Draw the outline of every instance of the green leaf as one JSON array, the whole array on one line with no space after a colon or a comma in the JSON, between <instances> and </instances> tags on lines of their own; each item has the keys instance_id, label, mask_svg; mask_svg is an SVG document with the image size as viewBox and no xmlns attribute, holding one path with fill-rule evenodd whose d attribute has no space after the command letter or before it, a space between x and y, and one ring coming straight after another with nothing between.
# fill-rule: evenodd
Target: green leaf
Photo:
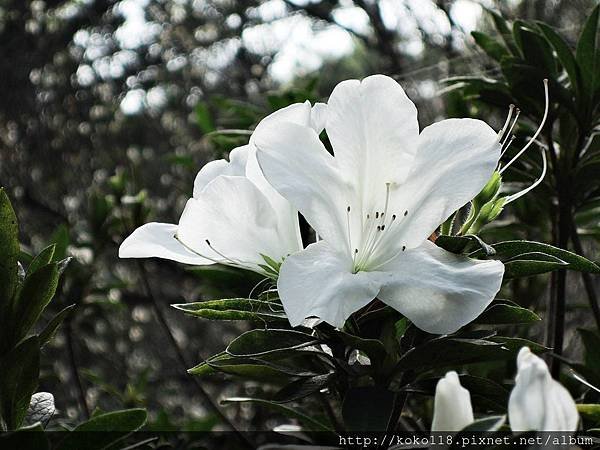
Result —
<instances>
[{"instance_id":1,"label":"green leaf","mask_svg":"<svg viewBox=\"0 0 600 450\"><path fill-rule=\"evenodd\" d=\"M342 406L342 416L347 429L351 431L385 431L393 411L395 400L395 393L382 388L374 386L365 386L361 387L351 388L345 395Z\"/></svg>"},{"instance_id":2,"label":"green leaf","mask_svg":"<svg viewBox=\"0 0 600 450\"><path fill-rule=\"evenodd\" d=\"M10 320L11 314L11 302L17 285L18 273L17 263L20 251L18 236L18 228L16 216L4 188L0 188L0 325L3 331L6 324L2 324L4 320Z\"/></svg>"},{"instance_id":3,"label":"green leaf","mask_svg":"<svg viewBox=\"0 0 600 450\"><path fill-rule=\"evenodd\" d=\"M29 406L31 397L35 392L38 386L40 350L38 336L33 336L22 342L15 348L9 352L0 359L0 414L4 420L9 430L18 428L22 422Z\"/></svg>"},{"instance_id":4,"label":"green leaf","mask_svg":"<svg viewBox=\"0 0 600 450\"><path fill-rule=\"evenodd\" d=\"M509 359L510 355L501 343L496 342L486 339L470 339L451 337L439 337L431 340L408 351L400 360L397 365L397 370L400 371L412 370L418 373L435 368L439 368L456 365L487 361L502 360Z\"/></svg>"},{"instance_id":5,"label":"green leaf","mask_svg":"<svg viewBox=\"0 0 600 450\"><path fill-rule=\"evenodd\" d=\"M459 254L475 252L490 256L495 254L495 251L493 247L485 243L482 239L475 235L456 236L440 235L435 239L435 244L444 249L452 253Z\"/></svg>"},{"instance_id":6,"label":"green leaf","mask_svg":"<svg viewBox=\"0 0 600 450\"><path fill-rule=\"evenodd\" d=\"M591 421L592 422L597 424L600 423L600 404L577 404L577 409L579 413L583 418Z\"/></svg>"},{"instance_id":7,"label":"green leaf","mask_svg":"<svg viewBox=\"0 0 600 450\"><path fill-rule=\"evenodd\" d=\"M246 357L259 356L276 353L297 350L318 343L318 340L313 336L297 331L281 329L257 329L246 332L239 336L230 343L226 350L227 353L233 356L242 356Z\"/></svg>"},{"instance_id":8,"label":"green leaf","mask_svg":"<svg viewBox=\"0 0 600 450\"><path fill-rule=\"evenodd\" d=\"M305 378L300 378L285 386L275 394L272 400L277 403L284 403L299 400L318 392L328 386L332 378L332 374L323 374Z\"/></svg>"},{"instance_id":9,"label":"green leaf","mask_svg":"<svg viewBox=\"0 0 600 450\"><path fill-rule=\"evenodd\" d=\"M205 134L212 132L216 129L210 112L208 106L205 102L199 102L196 107L196 119L200 129Z\"/></svg>"},{"instance_id":10,"label":"green leaf","mask_svg":"<svg viewBox=\"0 0 600 450\"><path fill-rule=\"evenodd\" d=\"M458 442L460 442L461 433L484 432L492 432L497 431L503 426L506 421L506 416L502 415L503 416L495 416L487 417L475 420L475 421L461 430L456 440Z\"/></svg>"},{"instance_id":11,"label":"green leaf","mask_svg":"<svg viewBox=\"0 0 600 450\"><path fill-rule=\"evenodd\" d=\"M556 62L552 53L552 49L546 40L536 32L525 26L521 26L519 30L519 34L522 45L522 49L525 61L529 64L536 67L545 69L544 72L551 77L555 77L556 73Z\"/></svg>"},{"instance_id":12,"label":"green leaf","mask_svg":"<svg viewBox=\"0 0 600 450\"><path fill-rule=\"evenodd\" d=\"M508 351L508 355L509 359L515 359L522 347L529 347L532 352L537 354L546 352L550 350L550 349L542 345L526 339L521 338L517 338L502 336L496 336L489 338L489 340L500 344Z\"/></svg>"},{"instance_id":13,"label":"green leaf","mask_svg":"<svg viewBox=\"0 0 600 450\"><path fill-rule=\"evenodd\" d=\"M327 425L301 412L286 406L267 400L255 398L243 397L232 397L220 401L223 405L239 403L252 403L265 406L278 412L288 417L296 419L308 430L315 431L321 431L332 432L333 430Z\"/></svg>"},{"instance_id":14,"label":"green leaf","mask_svg":"<svg viewBox=\"0 0 600 450\"><path fill-rule=\"evenodd\" d=\"M48 265L53 259L55 252L55 248L57 247L53 244L47 247L41 251L38 255L36 255L30 264L27 270L27 275L30 275L38 270L42 267Z\"/></svg>"},{"instance_id":15,"label":"green leaf","mask_svg":"<svg viewBox=\"0 0 600 450\"><path fill-rule=\"evenodd\" d=\"M19 294L18 302L15 306L15 315L20 318L16 325L13 339L17 342L27 334L32 326L36 323L42 312L53 297L57 287L59 275L58 270L58 263L51 263L41 268L26 278L22 288Z\"/></svg>"},{"instance_id":16,"label":"green leaf","mask_svg":"<svg viewBox=\"0 0 600 450\"><path fill-rule=\"evenodd\" d=\"M508 50L500 43L490 36L484 33L476 31L472 31L471 34L478 46L482 48L488 56L495 60L499 62L504 56L508 56L509 54Z\"/></svg>"},{"instance_id":17,"label":"green leaf","mask_svg":"<svg viewBox=\"0 0 600 450\"><path fill-rule=\"evenodd\" d=\"M62 224L56 228L51 237L50 240L51 243L55 244L55 250L53 260L55 262L65 259L67 256L67 249L70 243L69 232L67 226Z\"/></svg>"},{"instance_id":18,"label":"green leaf","mask_svg":"<svg viewBox=\"0 0 600 450\"><path fill-rule=\"evenodd\" d=\"M213 320L224 320L228 321L239 320L246 320L258 322L288 321L281 305L277 303L244 298L236 298L234 299L226 299L170 305L175 308L193 316Z\"/></svg>"},{"instance_id":19,"label":"green leaf","mask_svg":"<svg viewBox=\"0 0 600 450\"><path fill-rule=\"evenodd\" d=\"M567 263L553 256L542 253L533 252L521 255L505 263L505 268L504 279L508 279L531 276L545 273L560 269L565 269L569 266Z\"/></svg>"},{"instance_id":20,"label":"green leaf","mask_svg":"<svg viewBox=\"0 0 600 450\"><path fill-rule=\"evenodd\" d=\"M147 414L144 409L129 409L98 415L79 425L71 432L67 436L58 447L59 450L78 450L82 449L91 450L98 450L103 449L121 440L130 434L140 429L146 422Z\"/></svg>"},{"instance_id":21,"label":"green leaf","mask_svg":"<svg viewBox=\"0 0 600 450\"><path fill-rule=\"evenodd\" d=\"M536 242L521 240L506 241L491 245L496 250L496 256L503 260L511 259L523 254L532 253L541 253L555 257L568 264L567 269L583 272L600 273L600 267L593 262L583 257L569 251L558 248L547 244ZM484 255L482 251L476 251L468 256L477 257Z\"/></svg>"},{"instance_id":22,"label":"green leaf","mask_svg":"<svg viewBox=\"0 0 600 450\"><path fill-rule=\"evenodd\" d=\"M285 381L292 377L312 377L318 375L317 373L300 368L298 365L290 364L277 363L257 358L239 357L234 357L224 352L210 358L187 371L191 374L202 377L216 373L221 373L238 376L263 381L265 380L278 382Z\"/></svg>"},{"instance_id":23,"label":"green leaf","mask_svg":"<svg viewBox=\"0 0 600 450\"><path fill-rule=\"evenodd\" d=\"M502 324L528 324L537 322L541 320L541 318L531 310L521 307L504 304L493 304L488 308L478 318L473 321L474 324L499 325Z\"/></svg>"},{"instance_id":24,"label":"green leaf","mask_svg":"<svg viewBox=\"0 0 600 450\"><path fill-rule=\"evenodd\" d=\"M496 29L500 34L504 41L507 47L513 55L518 55L519 51L515 44L512 34L506 20L502 16L496 12L490 9L486 9L492 19L494 25Z\"/></svg>"},{"instance_id":25,"label":"green leaf","mask_svg":"<svg viewBox=\"0 0 600 450\"><path fill-rule=\"evenodd\" d=\"M560 62L567 73L571 84L576 94L581 90L581 77L578 66L572 51L564 40L554 29L543 22L537 22L537 25L554 49Z\"/></svg>"},{"instance_id":26,"label":"green leaf","mask_svg":"<svg viewBox=\"0 0 600 450\"><path fill-rule=\"evenodd\" d=\"M597 44L597 33L600 14L600 5L597 5L589 16L578 40L576 52L576 60L581 71L582 81L586 94L586 98L591 99L600 83L600 49Z\"/></svg>"},{"instance_id":27,"label":"green leaf","mask_svg":"<svg viewBox=\"0 0 600 450\"><path fill-rule=\"evenodd\" d=\"M64 308L52 318L44 328L39 334L40 346L46 345L54 336L59 327L70 312L74 309L76 305L74 304L68 306Z\"/></svg>"}]
</instances>

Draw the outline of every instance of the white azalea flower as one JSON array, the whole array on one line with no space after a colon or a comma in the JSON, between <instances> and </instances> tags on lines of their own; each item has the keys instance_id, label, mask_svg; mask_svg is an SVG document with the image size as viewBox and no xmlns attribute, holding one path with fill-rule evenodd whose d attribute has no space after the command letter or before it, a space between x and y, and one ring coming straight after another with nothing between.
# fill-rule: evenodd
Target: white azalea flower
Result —
<instances>
[{"instance_id":1,"label":"white azalea flower","mask_svg":"<svg viewBox=\"0 0 600 450\"><path fill-rule=\"evenodd\" d=\"M523 347L520 351L517 358L517 365L518 371L515 386L512 391L509 400L508 412L510 425L513 431L576 431L579 418L576 405L568 390L552 377L545 362L540 358L532 353L529 348Z\"/></svg>"},{"instance_id":2,"label":"white azalea flower","mask_svg":"<svg viewBox=\"0 0 600 450\"><path fill-rule=\"evenodd\" d=\"M188 201L178 224L148 223L135 230L120 246L119 256L123 258L136 258L157 257L195 265L204 265L218 263L251 270L269 276L273 276L273 270L269 268L269 258L279 265L287 255L302 250L297 211L266 182L256 159L256 152L251 139L250 144L231 150L229 161L219 160L210 162L199 171L194 182L193 197ZM264 119L257 128L284 121L315 128L317 132L322 131L323 104L311 108L309 102L282 109Z\"/></svg>"},{"instance_id":3,"label":"white azalea flower","mask_svg":"<svg viewBox=\"0 0 600 450\"><path fill-rule=\"evenodd\" d=\"M438 382L436 386L434 401L434 412L431 431L436 432L446 432L459 431L474 422L474 418L470 395L469 391L462 386L456 372L450 371L442 378Z\"/></svg>"},{"instance_id":4,"label":"white azalea flower","mask_svg":"<svg viewBox=\"0 0 600 450\"><path fill-rule=\"evenodd\" d=\"M500 288L504 267L499 261L477 261L446 252L427 239L440 224L479 193L495 170L500 154L500 137L484 122L471 119L449 119L431 125L419 133L416 108L399 85L389 77L378 75L361 80L349 80L338 84L328 101L325 126L335 156L327 152L313 128L289 122L268 123L256 130L253 137L259 162L267 180L306 218L322 240L287 258L281 268L277 288L292 326L297 326L308 316L316 316L339 328L350 315L366 305L376 297L399 311L420 328L431 333L451 333L476 318L492 300Z\"/></svg>"}]
</instances>

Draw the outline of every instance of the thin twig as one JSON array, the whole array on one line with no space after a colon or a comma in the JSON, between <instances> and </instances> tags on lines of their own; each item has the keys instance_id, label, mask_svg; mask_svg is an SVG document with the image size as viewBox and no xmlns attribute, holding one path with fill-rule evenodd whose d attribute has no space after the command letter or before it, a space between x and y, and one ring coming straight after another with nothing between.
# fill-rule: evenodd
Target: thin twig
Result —
<instances>
[{"instance_id":1,"label":"thin twig","mask_svg":"<svg viewBox=\"0 0 600 450\"><path fill-rule=\"evenodd\" d=\"M581 274L589 301L596 323L597 328L600 329L600 308L597 295L595 289L594 283L589 273L585 272L581 272ZM575 252L580 256L585 257L582 245L574 222L571 227L571 240L572 240Z\"/></svg>"},{"instance_id":2,"label":"thin twig","mask_svg":"<svg viewBox=\"0 0 600 450\"><path fill-rule=\"evenodd\" d=\"M65 332L69 364L72 378L74 379L77 390L77 394L81 410L87 420L90 418L90 413L82 383L77 366L72 335L72 318L67 318L65 322Z\"/></svg>"},{"instance_id":3,"label":"thin twig","mask_svg":"<svg viewBox=\"0 0 600 450\"><path fill-rule=\"evenodd\" d=\"M157 301L154 295L150 285L147 272L142 262L137 260L139 270L146 294L150 300L157 319L169 341L183 370L187 373L189 365L175 338ZM254 448L253 444L244 436L237 429L231 421L221 410L202 386L195 376L191 377L206 406L229 428L236 434L245 447L252 449Z\"/></svg>"}]
</instances>

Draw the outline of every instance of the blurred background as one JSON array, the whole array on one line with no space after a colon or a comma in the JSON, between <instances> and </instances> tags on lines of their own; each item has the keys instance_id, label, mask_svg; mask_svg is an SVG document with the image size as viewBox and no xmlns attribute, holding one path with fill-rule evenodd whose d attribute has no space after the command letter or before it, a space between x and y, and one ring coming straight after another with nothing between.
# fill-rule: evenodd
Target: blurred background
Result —
<instances>
[{"instance_id":1,"label":"blurred background","mask_svg":"<svg viewBox=\"0 0 600 450\"><path fill-rule=\"evenodd\" d=\"M176 222L191 191L195 174L206 161L225 156L229 150L248 139L240 130L250 129L265 115L294 101L322 100L337 82L380 72L394 76L418 105L421 127L458 111L441 80L454 75L494 76L499 70L484 53L477 49L469 32L492 29L485 8L493 8L510 19L542 20L557 28L572 44L595 0L472 1L468 0L248 0L1 0L0 5L0 185L6 186L20 221L22 242L32 254L54 241L75 258L50 309L56 311L73 302L79 306L44 353L40 390L53 392L62 422L75 424L96 409L107 410L140 405L149 408L151 428L210 429L216 421L185 369L220 350L240 331L239 326L190 319L167 305L210 298L247 297L260 279L223 268L195 269L164 261L118 260L118 244L137 226L149 220ZM512 299L526 306L543 303L548 278L538 277L512 285ZM240 406L227 411L243 429L270 428L270 413ZM217 378L202 385L216 398L224 394L249 395L262 388L251 382L240 384ZM534 220L518 229L504 228L503 234L524 235L545 241L546 230ZM573 298L579 296L582 288L573 276L568 289ZM583 326L589 318L574 314L569 320ZM180 351L175 350L166 334L165 322ZM496 113L488 121L498 124Z\"/></svg>"}]
</instances>

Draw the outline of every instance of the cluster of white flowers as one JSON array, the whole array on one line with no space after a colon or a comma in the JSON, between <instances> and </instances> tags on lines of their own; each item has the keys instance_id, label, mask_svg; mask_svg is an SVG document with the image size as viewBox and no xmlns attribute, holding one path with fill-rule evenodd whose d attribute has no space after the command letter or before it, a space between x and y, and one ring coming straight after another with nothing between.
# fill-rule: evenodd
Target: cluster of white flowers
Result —
<instances>
[{"instance_id":1,"label":"cluster of white flowers","mask_svg":"<svg viewBox=\"0 0 600 450\"><path fill-rule=\"evenodd\" d=\"M511 429L516 432L535 431L576 431L579 419L575 402L567 389L551 377L548 368L543 360L532 353L529 348L525 347L520 350L517 359L517 374L514 387L509 397L508 414ZM434 415L432 425L432 431L459 431L474 422L474 418L469 391L461 386L459 378L456 372L450 371L437 383L434 404Z\"/></svg>"},{"instance_id":2,"label":"cluster of white flowers","mask_svg":"<svg viewBox=\"0 0 600 450\"><path fill-rule=\"evenodd\" d=\"M483 121L471 119L448 119L419 130L416 107L394 79L376 74L360 81L350 80L338 83L326 104L297 103L282 109L261 120L247 145L231 151L229 160L212 161L202 168L195 179L193 197L188 202L178 224L149 223L138 229L121 244L120 257L158 257L196 265L219 263L251 270L277 279L278 292L292 327L301 324L305 319L313 316L340 328L351 314L377 298L400 312L422 330L440 334L454 332L477 317L492 300L500 288L504 267L499 261L481 261L451 254L428 240L440 224L479 193L497 167L501 153L501 136ZM320 240L303 248L298 225L298 211L307 220ZM319 137L324 128L332 145L333 155L326 150Z\"/></svg>"}]
</instances>

